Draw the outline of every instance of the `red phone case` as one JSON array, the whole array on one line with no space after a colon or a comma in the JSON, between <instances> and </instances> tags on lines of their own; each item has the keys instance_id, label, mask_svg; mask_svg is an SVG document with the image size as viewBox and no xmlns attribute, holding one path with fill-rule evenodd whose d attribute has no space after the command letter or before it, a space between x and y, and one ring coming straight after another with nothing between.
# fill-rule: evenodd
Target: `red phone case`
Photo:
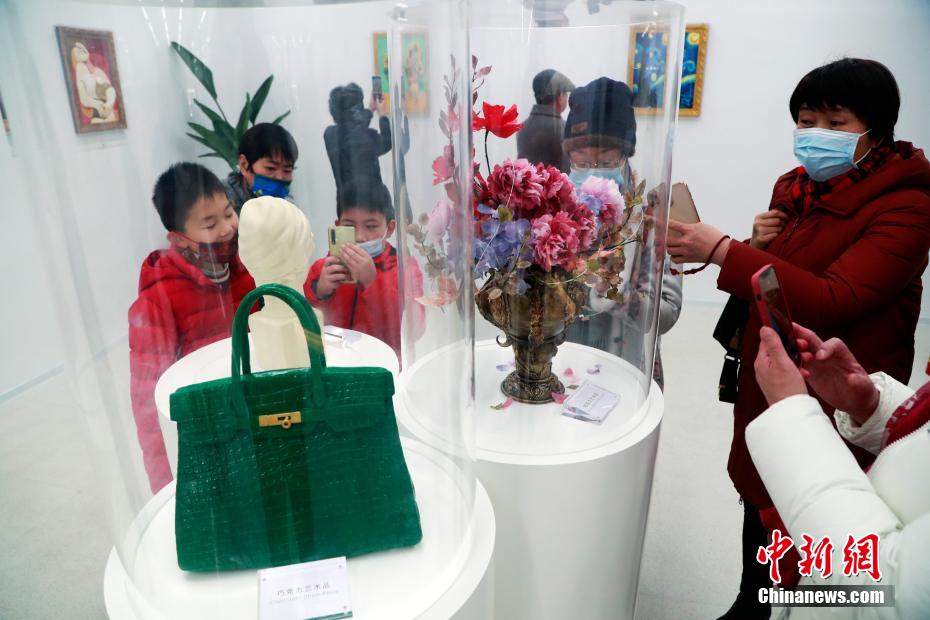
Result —
<instances>
[{"instance_id":1,"label":"red phone case","mask_svg":"<svg viewBox=\"0 0 930 620\"><path fill-rule=\"evenodd\" d=\"M761 287L761 276L769 269L774 269L773 264L767 264L757 271L751 278L751 283L758 311L763 325L778 331L777 327L772 324L768 309L768 305L764 299ZM790 348L785 348L796 365L800 365L800 358L795 359L796 353L796 346L793 353ZM793 326L793 320L787 307L787 303L783 309L789 325ZM793 334L793 327L792 328L791 342L794 343Z\"/></svg>"},{"instance_id":2,"label":"red phone case","mask_svg":"<svg viewBox=\"0 0 930 620\"><path fill-rule=\"evenodd\" d=\"M768 319L768 313L764 311L765 307L761 289L761 277L764 272L773 267L771 264L767 264L757 271L751 278L751 283L756 304L760 314L763 324L769 327L771 327L770 321Z\"/></svg>"}]
</instances>

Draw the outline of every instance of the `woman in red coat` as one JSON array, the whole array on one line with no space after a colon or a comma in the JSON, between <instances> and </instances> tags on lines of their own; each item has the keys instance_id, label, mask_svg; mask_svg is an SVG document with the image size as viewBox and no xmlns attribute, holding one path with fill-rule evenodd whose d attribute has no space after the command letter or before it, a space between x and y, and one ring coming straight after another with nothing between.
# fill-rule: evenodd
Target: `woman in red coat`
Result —
<instances>
[{"instance_id":1,"label":"woman in red coat","mask_svg":"<svg viewBox=\"0 0 930 620\"><path fill-rule=\"evenodd\" d=\"M923 152L907 142L895 142L893 134L900 102L896 81L888 69L875 60L845 59L814 69L799 82L788 104L795 124L795 153L802 165L777 180L769 210L756 218L750 243L732 241L711 225L670 223L668 228L682 236L669 238L668 251L675 263L708 262L721 266L718 288L749 304L749 316L742 330L741 369L734 409L734 433L728 464L729 474L744 503L743 572L739 597L724 618L769 618L769 606L758 603L757 588L769 586L766 567L754 562L757 547L767 545L767 534L757 514L772 503L750 457L745 440L745 427L766 409L766 400L756 383L752 363L759 349L760 318L752 302L751 275L768 263L774 264L793 319L826 336L843 339L868 373L881 371L907 384L914 356L914 336L921 302L921 276L927 264L930 247L930 165ZM851 446L861 465L870 462L868 453ZM825 416L833 412L824 404Z\"/></svg>"}]
</instances>

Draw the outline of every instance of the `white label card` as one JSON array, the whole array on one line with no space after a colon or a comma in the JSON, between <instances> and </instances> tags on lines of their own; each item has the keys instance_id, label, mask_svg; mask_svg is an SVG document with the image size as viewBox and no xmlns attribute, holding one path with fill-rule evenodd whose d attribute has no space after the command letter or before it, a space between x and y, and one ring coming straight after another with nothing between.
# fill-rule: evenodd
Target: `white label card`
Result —
<instances>
[{"instance_id":1,"label":"white label card","mask_svg":"<svg viewBox=\"0 0 930 620\"><path fill-rule=\"evenodd\" d=\"M350 598L346 557L342 557L259 570L259 620L335 620L353 617Z\"/></svg>"},{"instance_id":2,"label":"white label card","mask_svg":"<svg viewBox=\"0 0 930 620\"><path fill-rule=\"evenodd\" d=\"M574 393L563 402L562 415L599 424L603 422L620 400L620 396L589 381L585 381Z\"/></svg>"}]
</instances>

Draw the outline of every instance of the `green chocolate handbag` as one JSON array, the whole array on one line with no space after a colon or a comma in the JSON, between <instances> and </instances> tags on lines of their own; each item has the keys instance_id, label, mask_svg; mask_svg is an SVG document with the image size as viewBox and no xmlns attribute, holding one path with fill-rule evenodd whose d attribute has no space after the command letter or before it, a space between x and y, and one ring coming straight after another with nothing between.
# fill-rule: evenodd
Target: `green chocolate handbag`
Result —
<instances>
[{"instance_id":1,"label":"green chocolate handbag","mask_svg":"<svg viewBox=\"0 0 930 620\"><path fill-rule=\"evenodd\" d=\"M182 570L204 572L272 567L338 556L351 556L417 544L422 537L414 490L402 451L392 404L393 378L387 369L371 367L326 368L320 327L305 297L289 287L270 283L254 290L241 301L232 324L232 377L186 386L171 394L170 402L171 419L177 422L179 440L175 522L178 563ZM311 367L251 373L247 335L249 310L260 297L270 295L285 301L296 313L306 335Z\"/></svg>"}]
</instances>

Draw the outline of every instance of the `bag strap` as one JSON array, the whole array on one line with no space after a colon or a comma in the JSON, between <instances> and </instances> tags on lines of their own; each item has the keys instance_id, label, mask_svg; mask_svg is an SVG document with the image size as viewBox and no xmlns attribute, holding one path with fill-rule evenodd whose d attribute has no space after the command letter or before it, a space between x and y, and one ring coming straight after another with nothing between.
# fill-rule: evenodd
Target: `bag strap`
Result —
<instances>
[{"instance_id":1,"label":"bag strap","mask_svg":"<svg viewBox=\"0 0 930 620\"><path fill-rule=\"evenodd\" d=\"M322 374L326 364L320 325L306 297L293 289L284 285L273 283L260 286L251 291L241 300L233 321L232 332L232 346L231 377L237 392L242 393L241 375L251 375L251 368L248 344L248 318L252 307L260 297L269 296L275 297L286 303L296 314L302 326L306 341L310 360L310 373L312 389L311 400L317 405L321 405L325 399Z\"/></svg>"}]
</instances>

